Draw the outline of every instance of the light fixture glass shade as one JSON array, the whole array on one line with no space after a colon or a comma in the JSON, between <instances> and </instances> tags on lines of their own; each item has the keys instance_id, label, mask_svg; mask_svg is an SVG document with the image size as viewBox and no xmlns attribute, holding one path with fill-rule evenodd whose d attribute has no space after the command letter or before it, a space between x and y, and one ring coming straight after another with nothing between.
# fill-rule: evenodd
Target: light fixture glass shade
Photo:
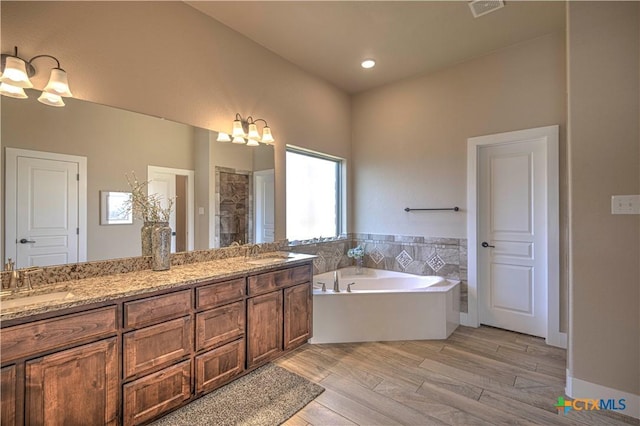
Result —
<instances>
[{"instance_id":1,"label":"light fixture glass shade","mask_svg":"<svg viewBox=\"0 0 640 426\"><path fill-rule=\"evenodd\" d=\"M253 140L260 140L260 136L258 132L256 124L252 124L254 123L250 124L249 123L248 139Z\"/></svg>"},{"instance_id":2,"label":"light fixture glass shade","mask_svg":"<svg viewBox=\"0 0 640 426\"><path fill-rule=\"evenodd\" d=\"M259 146L259 142L255 139L248 139L247 144L247 146Z\"/></svg>"},{"instance_id":3,"label":"light fixture glass shade","mask_svg":"<svg viewBox=\"0 0 640 426\"><path fill-rule=\"evenodd\" d=\"M242 138L244 137L244 132L241 121L236 119L233 123L232 133L232 137L237 138L239 137ZM236 142L234 141L234 143L238 143Z\"/></svg>"},{"instance_id":4,"label":"light fixture glass shade","mask_svg":"<svg viewBox=\"0 0 640 426\"><path fill-rule=\"evenodd\" d=\"M48 83L43 91L48 93L64 97L72 97L68 84L67 73L63 70L59 68L52 68L50 76Z\"/></svg>"},{"instance_id":5,"label":"light fixture glass shade","mask_svg":"<svg viewBox=\"0 0 640 426\"><path fill-rule=\"evenodd\" d=\"M264 143L271 143L275 142L275 140L272 135L271 132L270 128L267 126L266 125L263 129L263 133L262 140L260 140Z\"/></svg>"},{"instance_id":6,"label":"light fixture glass shade","mask_svg":"<svg viewBox=\"0 0 640 426\"><path fill-rule=\"evenodd\" d=\"M243 137L237 136L233 138L232 143L239 144L245 144L245 141Z\"/></svg>"},{"instance_id":7,"label":"light fixture glass shade","mask_svg":"<svg viewBox=\"0 0 640 426\"><path fill-rule=\"evenodd\" d=\"M63 101L61 96L43 91L41 95L38 99L38 101L46 105L57 107L62 107L66 105Z\"/></svg>"},{"instance_id":8,"label":"light fixture glass shade","mask_svg":"<svg viewBox=\"0 0 640 426\"><path fill-rule=\"evenodd\" d=\"M25 62L20 58L13 56L7 56L6 58L4 71L0 78L0 82L9 84L16 87L23 88L32 88L33 86L27 74Z\"/></svg>"},{"instance_id":9,"label":"light fixture glass shade","mask_svg":"<svg viewBox=\"0 0 640 426\"><path fill-rule=\"evenodd\" d=\"M230 138L229 134L223 132L219 132L218 134L217 141L220 142L231 142L231 138Z\"/></svg>"},{"instance_id":10,"label":"light fixture glass shade","mask_svg":"<svg viewBox=\"0 0 640 426\"><path fill-rule=\"evenodd\" d=\"M28 98L23 88L14 86L7 83L0 83L0 94L6 96L19 99L24 99Z\"/></svg>"}]
</instances>

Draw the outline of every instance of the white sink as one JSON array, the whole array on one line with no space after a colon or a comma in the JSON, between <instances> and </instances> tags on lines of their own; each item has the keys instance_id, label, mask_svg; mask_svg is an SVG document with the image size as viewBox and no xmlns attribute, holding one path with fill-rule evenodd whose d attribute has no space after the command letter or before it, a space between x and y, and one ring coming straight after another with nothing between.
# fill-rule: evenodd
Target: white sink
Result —
<instances>
[{"instance_id":1,"label":"white sink","mask_svg":"<svg viewBox=\"0 0 640 426\"><path fill-rule=\"evenodd\" d=\"M262 265L280 262L284 262L288 259L284 257L265 257L263 258L259 258L245 261L247 262L247 263L255 265Z\"/></svg>"},{"instance_id":2,"label":"white sink","mask_svg":"<svg viewBox=\"0 0 640 426\"><path fill-rule=\"evenodd\" d=\"M75 297L70 291L56 291L56 292L18 297L13 299L3 300L0 301L0 308L4 309L8 309L36 304L39 303L61 301Z\"/></svg>"}]
</instances>

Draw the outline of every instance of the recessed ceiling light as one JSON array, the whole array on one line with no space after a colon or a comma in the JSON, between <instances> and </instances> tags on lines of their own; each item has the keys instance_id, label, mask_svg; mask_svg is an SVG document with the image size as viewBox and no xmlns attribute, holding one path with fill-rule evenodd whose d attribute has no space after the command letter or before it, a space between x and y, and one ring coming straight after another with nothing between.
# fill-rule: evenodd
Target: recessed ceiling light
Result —
<instances>
[{"instance_id":1,"label":"recessed ceiling light","mask_svg":"<svg viewBox=\"0 0 640 426\"><path fill-rule=\"evenodd\" d=\"M374 67L376 63L375 60L371 59L367 59L361 62L361 66L366 69L369 69Z\"/></svg>"}]
</instances>

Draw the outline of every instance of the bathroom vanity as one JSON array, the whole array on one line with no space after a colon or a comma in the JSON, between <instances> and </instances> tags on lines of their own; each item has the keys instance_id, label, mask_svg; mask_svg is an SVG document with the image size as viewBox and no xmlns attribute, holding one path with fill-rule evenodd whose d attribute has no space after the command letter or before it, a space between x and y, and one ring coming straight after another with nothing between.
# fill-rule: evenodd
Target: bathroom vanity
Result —
<instances>
[{"instance_id":1,"label":"bathroom vanity","mask_svg":"<svg viewBox=\"0 0 640 426\"><path fill-rule=\"evenodd\" d=\"M64 284L71 297L61 301L44 303L1 312L1 425L78 424L132 425L146 423L215 389L306 342L312 335L312 256L294 255L281 261L256 265L239 258L225 259L179 266L165 272L142 271L73 281Z\"/></svg>"}]
</instances>

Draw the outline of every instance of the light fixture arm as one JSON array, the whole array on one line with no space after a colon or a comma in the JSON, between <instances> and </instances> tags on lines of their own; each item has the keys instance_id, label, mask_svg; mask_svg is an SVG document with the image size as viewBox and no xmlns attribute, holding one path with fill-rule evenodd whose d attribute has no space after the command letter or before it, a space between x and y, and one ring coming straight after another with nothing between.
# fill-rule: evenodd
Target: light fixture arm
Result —
<instances>
[{"instance_id":1,"label":"light fixture arm","mask_svg":"<svg viewBox=\"0 0 640 426\"><path fill-rule=\"evenodd\" d=\"M252 119L254 118L250 117L252 121L251 120L250 125L251 123L255 124L256 122L261 121L263 122L265 126L268 126L268 124L266 120L259 118L254 120Z\"/></svg>"},{"instance_id":2,"label":"light fixture arm","mask_svg":"<svg viewBox=\"0 0 640 426\"><path fill-rule=\"evenodd\" d=\"M65 71L60 67L60 63L59 60L55 57L51 55L45 54L40 54L42 55L37 55L30 59L27 63L33 67L32 62L36 59L40 58L45 57L52 59L56 62L57 65L56 68ZM17 46L16 48L16 53L17 51Z\"/></svg>"}]
</instances>

